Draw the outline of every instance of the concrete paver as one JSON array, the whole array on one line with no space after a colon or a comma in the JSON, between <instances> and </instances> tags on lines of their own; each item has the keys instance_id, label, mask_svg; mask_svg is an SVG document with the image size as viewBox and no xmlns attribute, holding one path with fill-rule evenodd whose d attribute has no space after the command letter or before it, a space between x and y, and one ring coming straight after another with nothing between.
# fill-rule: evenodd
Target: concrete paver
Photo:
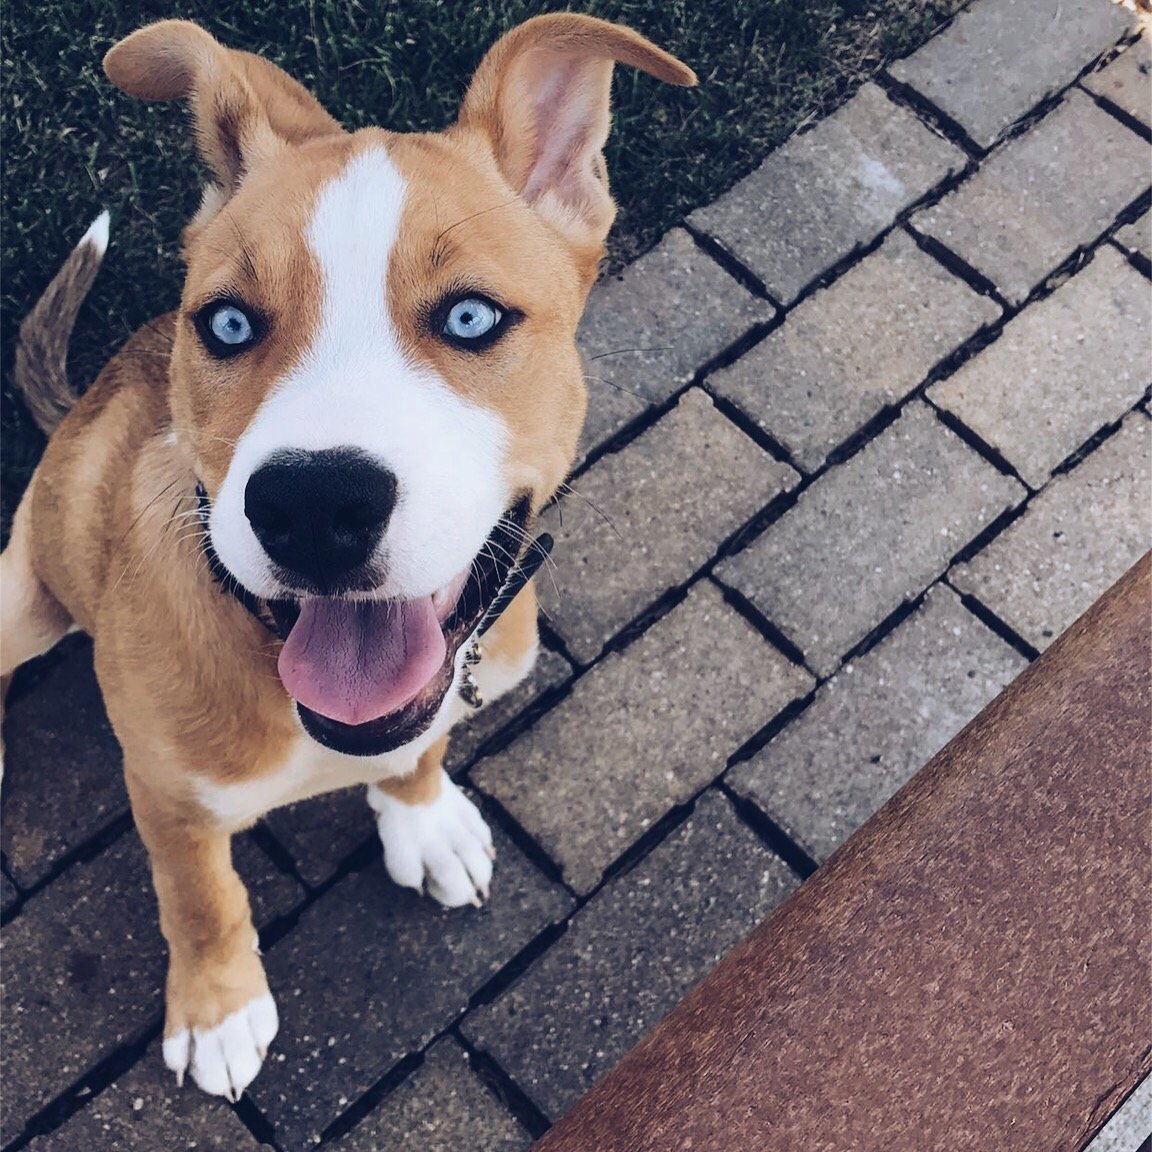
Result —
<instances>
[{"instance_id":1,"label":"concrete paver","mask_svg":"<svg viewBox=\"0 0 1152 1152\"><path fill-rule=\"evenodd\" d=\"M565 879L580 893L591 892L610 863L676 804L683 803L723 771L728 756L795 698L808 692L812 678L789 662L730 607L711 583L703 582L692 587L687 599L625 650L608 656L575 684L571 695L500 755L480 762L471 775L477 786L494 795L562 867Z\"/></svg>"},{"instance_id":2,"label":"concrete paver","mask_svg":"<svg viewBox=\"0 0 1152 1152\"><path fill-rule=\"evenodd\" d=\"M752 800L816 859L823 860L899 788L1026 666L1026 660L964 609L954 591L936 585L918 611L862 657L848 665L821 687L813 704L751 760L732 769L726 780L734 790Z\"/></svg>"},{"instance_id":3,"label":"concrete paver","mask_svg":"<svg viewBox=\"0 0 1152 1152\"><path fill-rule=\"evenodd\" d=\"M613 881L576 916L564 938L493 1004L472 1014L464 1026L470 1039L496 1056L547 1115L557 1118L675 1004L679 998L796 886L797 878L739 821L725 798L711 791L701 798L691 818L630 872Z\"/></svg>"},{"instance_id":4,"label":"concrete paver","mask_svg":"<svg viewBox=\"0 0 1152 1152\"><path fill-rule=\"evenodd\" d=\"M506 1111L470 1069L464 1051L452 1040L441 1040L430 1048L423 1064L377 1110L332 1147L338 1152L520 1152L531 1144L531 1137Z\"/></svg>"},{"instance_id":5,"label":"concrete paver","mask_svg":"<svg viewBox=\"0 0 1152 1152\"><path fill-rule=\"evenodd\" d=\"M2 1050L5 1104L3 1140L7 1144L28 1118L116 1048L141 1036L161 1015L165 952L146 853L135 832L128 833L92 861L79 864L28 902L4 931L2 943L4 1043ZM246 836L234 840L234 863L249 890L257 927L291 908L303 894L298 885L278 872Z\"/></svg>"},{"instance_id":6,"label":"concrete paver","mask_svg":"<svg viewBox=\"0 0 1152 1152\"><path fill-rule=\"evenodd\" d=\"M593 290L577 337L589 386L589 410L581 441L582 456L610 437L648 407L661 402L692 379L696 371L756 325L770 321L776 313L771 304L752 295L698 247L686 230L674 228L649 252L618 275L598 284Z\"/></svg>"},{"instance_id":7,"label":"concrete paver","mask_svg":"<svg viewBox=\"0 0 1152 1152\"><path fill-rule=\"evenodd\" d=\"M1109 49L1129 29L1128 19L1117 7L1090 0L1066 0L1055 7L1046 0L978 0L915 54L890 66L889 71L896 80L909 84L962 127L973 141L985 149L1045 98L1072 82L1089 61Z\"/></svg>"},{"instance_id":8,"label":"concrete paver","mask_svg":"<svg viewBox=\"0 0 1152 1152\"><path fill-rule=\"evenodd\" d=\"M6 864L16 882L27 888L44 878L65 854L75 849L128 809L119 746L108 722L93 670L90 642L82 641L51 667L34 689L12 704L5 712L5 746L4 815L0 835Z\"/></svg>"},{"instance_id":9,"label":"concrete paver","mask_svg":"<svg viewBox=\"0 0 1152 1152\"><path fill-rule=\"evenodd\" d=\"M523 682L510 692L483 708L453 730L443 764L450 773L454 773L470 763L483 743L498 732L542 695L564 683L572 674L571 665L562 656L541 647L535 666ZM545 570L538 581L541 591L553 587L549 569Z\"/></svg>"},{"instance_id":10,"label":"concrete paver","mask_svg":"<svg viewBox=\"0 0 1152 1152\"><path fill-rule=\"evenodd\" d=\"M171 1072L164 1066L158 1042L148 1048L142 1060L56 1131L32 1141L28 1152L184 1152L257 1152L262 1147L224 1100L186 1087L178 1088Z\"/></svg>"},{"instance_id":11,"label":"concrete paver","mask_svg":"<svg viewBox=\"0 0 1152 1152\"><path fill-rule=\"evenodd\" d=\"M1057 477L1030 505L1024 515L968 563L956 566L948 579L960 590L973 595L1037 649L1042 651L1152 546L1152 438L1148 418L1140 411L1127 417L1120 431L1068 474Z\"/></svg>"},{"instance_id":12,"label":"concrete paver","mask_svg":"<svg viewBox=\"0 0 1152 1152\"><path fill-rule=\"evenodd\" d=\"M1007 324L1000 338L927 393L930 399L956 416L1007 459L1031 487L1043 485L1052 470L1105 425L1119 420L1143 395L1152 378L1145 338L1149 293L1148 282L1110 246L1104 246L1090 263L1053 293Z\"/></svg>"},{"instance_id":13,"label":"concrete paver","mask_svg":"<svg viewBox=\"0 0 1152 1152\"><path fill-rule=\"evenodd\" d=\"M6 874L0 874L0 912L6 913L19 900L19 893L15 886Z\"/></svg>"},{"instance_id":14,"label":"concrete paver","mask_svg":"<svg viewBox=\"0 0 1152 1152\"><path fill-rule=\"evenodd\" d=\"M683 395L678 406L624 451L604 458L574 482L575 495L567 496L543 518L557 543L553 553L559 570L580 575L559 591L545 579L538 590L546 614L577 660L586 663L595 658L609 639L669 587L685 581L714 554L721 542L773 499L800 481L796 471L776 461L718 411L710 398L697 388Z\"/></svg>"},{"instance_id":15,"label":"concrete paver","mask_svg":"<svg viewBox=\"0 0 1152 1152\"><path fill-rule=\"evenodd\" d=\"M1012 303L1019 303L1078 248L1090 243L1149 186L1150 146L1081 92L1073 89L1060 105L1026 134L1005 144L969 179L935 205L915 215L912 226L943 243L991 281ZM1074 166L1068 163L1069 155L1077 156Z\"/></svg>"},{"instance_id":16,"label":"concrete paver","mask_svg":"<svg viewBox=\"0 0 1152 1152\"><path fill-rule=\"evenodd\" d=\"M466 1009L469 997L541 931L571 911L571 897L536 871L497 829L493 830L498 856L490 901L484 908L447 911L413 891L392 885L379 858L363 871L344 878L302 915L299 924L264 958L269 980L280 1007L281 1029L267 1063L249 1093L273 1122L285 1152L309 1148L318 1134L408 1052L418 1050Z\"/></svg>"},{"instance_id":17,"label":"concrete paver","mask_svg":"<svg viewBox=\"0 0 1152 1152\"><path fill-rule=\"evenodd\" d=\"M1023 487L994 469L915 401L893 425L844 464L819 478L800 498L796 505L744 551L717 566L717 577L743 594L804 652L810 667L822 676L832 673L844 655L904 602L915 597L943 572L952 556L1025 495Z\"/></svg>"},{"instance_id":18,"label":"concrete paver","mask_svg":"<svg viewBox=\"0 0 1152 1152\"><path fill-rule=\"evenodd\" d=\"M1118 230L1115 239L1129 252L1139 252L1148 260L1152 261L1152 211L1146 211L1139 219Z\"/></svg>"},{"instance_id":19,"label":"concrete paver","mask_svg":"<svg viewBox=\"0 0 1152 1152\"><path fill-rule=\"evenodd\" d=\"M978 294L919 249L906 232L896 231L874 252L828 287L805 299L781 326L732 366L709 375L708 385L734 402L787 449L799 466L809 471L819 468L829 453L889 405L899 402L923 380L933 366L973 334L1002 314L998 304Z\"/></svg>"},{"instance_id":20,"label":"concrete paver","mask_svg":"<svg viewBox=\"0 0 1152 1152\"><path fill-rule=\"evenodd\" d=\"M808 133L792 138L730 192L711 205L691 214L689 222L715 239L761 279L775 299L790 304L806 286L859 246L869 243L892 223L894 217L966 164L963 152L934 134L909 111L892 103L875 84L865 84L852 100Z\"/></svg>"},{"instance_id":21,"label":"concrete paver","mask_svg":"<svg viewBox=\"0 0 1152 1152\"><path fill-rule=\"evenodd\" d=\"M1084 78L1083 86L1151 129L1152 127L1152 47L1146 37L1141 37L1104 68Z\"/></svg>"}]
</instances>

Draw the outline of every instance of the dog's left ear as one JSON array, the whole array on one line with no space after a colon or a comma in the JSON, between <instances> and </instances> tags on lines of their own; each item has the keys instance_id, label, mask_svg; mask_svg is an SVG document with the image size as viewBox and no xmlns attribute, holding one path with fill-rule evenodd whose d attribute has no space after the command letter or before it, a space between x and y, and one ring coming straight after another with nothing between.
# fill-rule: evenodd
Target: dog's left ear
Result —
<instances>
[{"instance_id":1,"label":"dog's left ear","mask_svg":"<svg viewBox=\"0 0 1152 1152\"><path fill-rule=\"evenodd\" d=\"M560 13L535 17L509 32L491 48L477 69L460 111L458 129L479 131L487 138L502 173L513 189L571 241L582 246L602 244L616 213L609 193L602 149L608 135L611 76L615 62L631 65L674 85L693 86L697 78L691 69L632 30L585 15Z\"/></svg>"}]
</instances>

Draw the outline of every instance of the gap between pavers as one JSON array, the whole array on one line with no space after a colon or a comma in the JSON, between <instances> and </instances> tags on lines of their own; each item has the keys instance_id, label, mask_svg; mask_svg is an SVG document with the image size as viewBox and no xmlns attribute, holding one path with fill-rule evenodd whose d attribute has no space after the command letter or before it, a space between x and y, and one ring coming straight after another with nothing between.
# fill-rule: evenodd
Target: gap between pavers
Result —
<instances>
[{"instance_id":1,"label":"gap between pavers","mask_svg":"<svg viewBox=\"0 0 1152 1152\"><path fill-rule=\"evenodd\" d=\"M334 1152L429 1152L465 1152L525 1152L532 1139L470 1069L464 1050L451 1038L437 1041L429 1050L421 1067L344 1137L331 1144Z\"/></svg>"},{"instance_id":2,"label":"gap between pavers","mask_svg":"<svg viewBox=\"0 0 1152 1152\"><path fill-rule=\"evenodd\" d=\"M1082 91L1073 89L1038 123L1021 136L1008 141L984 162L978 171L938 202L911 217L914 229L937 240L993 283L1006 299L1018 305L1075 251L1094 242L1150 185L1152 151L1146 142L1102 109Z\"/></svg>"},{"instance_id":3,"label":"gap between pavers","mask_svg":"<svg viewBox=\"0 0 1152 1152\"><path fill-rule=\"evenodd\" d=\"M578 661L588 664L599 655L607 641L668 589L687 580L713 556L721 543L774 499L800 482L797 472L774 459L717 410L708 395L696 387L685 393L675 408L621 452L604 457L573 483L573 493L548 510L541 521L556 540L553 556L559 570L570 575L561 593L545 579L538 589L544 614Z\"/></svg>"},{"instance_id":4,"label":"gap between pavers","mask_svg":"<svg viewBox=\"0 0 1152 1152\"><path fill-rule=\"evenodd\" d=\"M915 399L896 422L845 463L819 477L790 510L742 552L718 565L715 576L738 591L803 651L810 667L823 677L832 673L842 657L906 602L914 599L943 573L952 557L1027 494L1022 485L998 471L937 420L926 405Z\"/></svg>"},{"instance_id":5,"label":"gap between pavers","mask_svg":"<svg viewBox=\"0 0 1152 1152\"><path fill-rule=\"evenodd\" d=\"M574 917L566 935L496 1001L467 1016L462 1029L472 1042L493 1054L547 1115L556 1119L654 1025L711 968L796 887L798 878L738 819L725 797L711 790L700 799L691 817L631 871L613 880Z\"/></svg>"},{"instance_id":6,"label":"gap between pavers","mask_svg":"<svg viewBox=\"0 0 1152 1152\"><path fill-rule=\"evenodd\" d=\"M702 251L685 230L673 227L652 251L592 289L576 340L582 356L589 395L588 411L579 449L579 461L653 406L660 405L691 380L696 372L755 327L770 322L777 313L771 304L754 296Z\"/></svg>"},{"instance_id":7,"label":"gap between pavers","mask_svg":"<svg viewBox=\"0 0 1152 1152\"><path fill-rule=\"evenodd\" d=\"M987 149L1014 124L1051 95L1072 83L1080 72L1128 32L1131 20L1115 5L1093 0L1002 0L978 0L914 54L889 66L889 75L917 91L963 129L978 146Z\"/></svg>"},{"instance_id":8,"label":"gap between pavers","mask_svg":"<svg viewBox=\"0 0 1152 1152\"><path fill-rule=\"evenodd\" d=\"M971 560L954 568L948 578L959 591L972 595L1041 652L1137 561L1152 544L1152 434L1148 417L1139 410L1126 418L1122 428L1069 473L1055 477L1029 505L1024 515Z\"/></svg>"},{"instance_id":9,"label":"gap between pavers","mask_svg":"<svg viewBox=\"0 0 1152 1152\"><path fill-rule=\"evenodd\" d=\"M805 299L766 339L732 365L708 376L707 385L732 401L789 452L798 465L810 473L820 467L829 454L887 407L902 401L928 374L931 369L971 336L1000 317L1002 309L992 300L975 292L926 253L903 231L894 231L877 250L826 288Z\"/></svg>"},{"instance_id":10,"label":"gap between pavers","mask_svg":"<svg viewBox=\"0 0 1152 1152\"><path fill-rule=\"evenodd\" d=\"M599 883L605 869L674 806L684 803L723 771L728 757L792 701L811 690L812 677L786 659L725 602L715 586L704 580L691 588L686 599L623 651L611 653L576 682L570 695L499 755L479 761L471 775L478 788L494 796L562 868L566 882L583 895Z\"/></svg>"},{"instance_id":11,"label":"gap between pavers","mask_svg":"<svg viewBox=\"0 0 1152 1152\"><path fill-rule=\"evenodd\" d=\"M1036 302L1007 324L998 339L961 367L954 375L929 389L928 399L954 415L1010 462L1029 485L1039 489L1057 466L1106 425L1118 421L1143 395L1152 378L1152 366L1148 354L1149 283L1111 246L1101 246L1089 264L1044 300Z\"/></svg>"},{"instance_id":12,"label":"gap between pavers","mask_svg":"<svg viewBox=\"0 0 1152 1152\"><path fill-rule=\"evenodd\" d=\"M287 1152L300 1152L406 1054L419 1050L465 1011L470 997L545 929L565 918L575 905L567 891L545 879L497 828L492 829L497 855L491 898L483 909L443 910L430 899L389 881L379 858L361 872L347 876L302 914L296 927L267 954L264 965L280 1010L281 1029L264 1067L248 1093L276 1127L277 1139Z\"/></svg>"},{"instance_id":13,"label":"gap between pavers","mask_svg":"<svg viewBox=\"0 0 1152 1152\"><path fill-rule=\"evenodd\" d=\"M871 242L895 221L897 215L967 165L964 153L934 133L910 111L893 103L875 84L866 83L849 102L806 134L795 136L770 155L761 166L713 204L690 214L689 223L712 238L763 282L773 298L790 305L810 283L856 249Z\"/></svg>"},{"instance_id":14,"label":"gap between pavers","mask_svg":"<svg viewBox=\"0 0 1152 1152\"><path fill-rule=\"evenodd\" d=\"M752 801L817 860L825 859L1025 667L1028 662L963 608L954 591L935 584L920 609L862 657L845 666L819 689L815 701L751 760L733 768L725 779L734 791Z\"/></svg>"}]
</instances>

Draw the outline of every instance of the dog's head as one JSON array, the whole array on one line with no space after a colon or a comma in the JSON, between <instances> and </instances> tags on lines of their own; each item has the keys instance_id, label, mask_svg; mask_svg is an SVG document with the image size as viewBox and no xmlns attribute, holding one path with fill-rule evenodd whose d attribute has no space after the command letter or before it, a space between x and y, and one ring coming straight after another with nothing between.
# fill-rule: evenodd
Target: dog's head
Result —
<instances>
[{"instance_id":1,"label":"dog's head","mask_svg":"<svg viewBox=\"0 0 1152 1152\"><path fill-rule=\"evenodd\" d=\"M612 68L620 60L674 84L694 83L690 69L628 29L576 14L530 19L492 47L473 78L456 124L441 134L346 133L301 86L263 58L225 48L195 24L172 20L145 27L115 46L105 59L106 74L122 90L145 99L191 101L200 152L216 178L184 236L187 271L170 368L173 429L211 499L210 538L221 564L248 591L279 606L287 636L278 666L310 732L323 742L350 752L379 752L408 741L432 720L453 680L456 655L513 563L525 523L555 491L574 458L586 397L574 335L614 213L603 164Z\"/></svg>"}]
</instances>

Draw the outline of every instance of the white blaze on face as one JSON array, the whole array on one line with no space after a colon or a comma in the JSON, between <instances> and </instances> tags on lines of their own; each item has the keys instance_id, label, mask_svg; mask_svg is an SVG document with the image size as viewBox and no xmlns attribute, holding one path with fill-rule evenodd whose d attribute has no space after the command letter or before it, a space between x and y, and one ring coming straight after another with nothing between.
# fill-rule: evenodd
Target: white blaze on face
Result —
<instances>
[{"instance_id":1,"label":"white blaze on face","mask_svg":"<svg viewBox=\"0 0 1152 1152\"><path fill-rule=\"evenodd\" d=\"M224 565L256 595L274 596L282 592L243 512L247 479L274 453L287 449L316 450L351 447L367 453L397 477L397 504L375 557L388 574L379 596L408 599L429 595L448 584L471 563L511 498L501 474L508 429L495 413L466 401L431 370L412 364L404 356L390 320L385 295L390 254L398 232L406 190L404 180L382 148L362 151L320 193L306 240L320 267L324 296L319 329L298 366L274 387L240 440L213 508L210 525L214 548Z\"/></svg>"}]
</instances>

